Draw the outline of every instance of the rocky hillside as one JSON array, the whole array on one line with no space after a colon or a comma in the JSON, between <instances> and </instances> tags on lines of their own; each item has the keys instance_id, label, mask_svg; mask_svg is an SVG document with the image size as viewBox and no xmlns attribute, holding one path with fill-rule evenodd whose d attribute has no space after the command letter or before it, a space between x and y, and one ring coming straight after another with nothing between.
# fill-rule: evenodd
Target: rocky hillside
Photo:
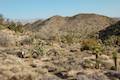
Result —
<instances>
[{"instance_id":1,"label":"rocky hillside","mask_svg":"<svg viewBox=\"0 0 120 80\"><path fill-rule=\"evenodd\" d=\"M42 33L44 33L46 28L47 30L48 31L44 34L48 34L51 35L49 34L53 35L51 34L56 32L55 31L61 32L62 33L71 32L71 31L76 33L80 35L76 35L79 37L88 37L88 35L92 35L103 29L104 29L114 23L116 21L113 19L105 16L94 14L80 14L70 17L54 16L48 19L42 21L40 20L35 22L30 26L28 26L32 28L30 29L35 31L38 30L42 31Z\"/></svg>"},{"instance_id":2,"label":"rocky hillside","mask_svg":"<svg viewBox=\"0 0 120 80\"><path fill-rule=\"evenodd\" d=\"M104 43L108 43L112 45L119 45L120 47L120 21L116 22L115 24L111 25L104 29L99 32L99 37Z\"/></svg>"}]
</instances>

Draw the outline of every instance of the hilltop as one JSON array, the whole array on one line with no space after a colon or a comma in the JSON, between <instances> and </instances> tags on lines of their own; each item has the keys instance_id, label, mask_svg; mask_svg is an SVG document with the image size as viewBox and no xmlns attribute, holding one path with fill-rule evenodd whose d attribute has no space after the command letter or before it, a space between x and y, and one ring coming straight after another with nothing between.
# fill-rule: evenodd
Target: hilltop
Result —
<instances>
[{"instance_id":1,"label":"hilltop","mask_svg":"<svg viewBox=\"0 0 120 80\"><path fill-rule=\"evenodd\" d=\"M84 37L85 38L89 36L92 36L97 33L101 30L104 29L109 26L115 23L116 22L118 22L112 18L106 16L95 14L80 14L70 17L54 16L49 18L45 20L40 20L33 22L31 25L30 24L28 29L28 25L26 26L28 30L35 31L35 32L37 31L41 31L41 33L43 33L46 37L46 34L49 34L51 37L54 33L56 34L55 30L56 31L61 35L65 35L63 34L66 33L71 32L71 31L76 33L77 35L78 33L77 37L82 38ZM48 31L46 33L45 29L46 30ZM45 32L45 35L44 33Z\"/></svg>"}]
</instances>

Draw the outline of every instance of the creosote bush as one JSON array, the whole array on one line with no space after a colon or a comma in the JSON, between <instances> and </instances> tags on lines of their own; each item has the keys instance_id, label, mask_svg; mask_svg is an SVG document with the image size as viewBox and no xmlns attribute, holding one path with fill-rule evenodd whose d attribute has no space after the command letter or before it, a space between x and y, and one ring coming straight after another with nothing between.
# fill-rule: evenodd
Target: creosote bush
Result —
<instances>
[{"instance_id":1,"label":"creosote bush","mask_svg":"<svg viewBox=\"0 0 120 80\"><path fill-rule=\"evenodd\" d=\"M62 32L63 36L62 34L60 37L61 42L66 43L70 45L71 44L76 43L80 41L80 37L78 36L76 32L72 31L69 31L63 34Z\"/></svg>"},{"instance_id":2,"label":"creosote bush","mask_svg":"<svg viewBox=\"0 0 120 80\"><path fill-rule=\"evenodd\" d=\"M98 42L96 39L85 39L81 41L82 46L81 50L83 51L84 50L92 50L96 45L97 47L99 43Z\"/></svg>"},{"instance_id":3,"label":"creosote bush","mask_svg":"<svg viewBox=\"0 0 120 80\"><path fill-rule=\"evenodd\" d=\"M13 30L13 31L22 33L23 31L23 27L21 23L16 23L12 22L8 25L8 29Z\"/></svg>"},{"instance_id":4,"label":"creosote bush","mask_svg":"<svg viewBox=\"0 0 120 80\"><path fill-rule=\"evenodd\" d=\"M72 44L74 40L73 36L69 34L67 35L66 35L62 37L62 41L65 43Z\"/></svg>"}]
</instances>

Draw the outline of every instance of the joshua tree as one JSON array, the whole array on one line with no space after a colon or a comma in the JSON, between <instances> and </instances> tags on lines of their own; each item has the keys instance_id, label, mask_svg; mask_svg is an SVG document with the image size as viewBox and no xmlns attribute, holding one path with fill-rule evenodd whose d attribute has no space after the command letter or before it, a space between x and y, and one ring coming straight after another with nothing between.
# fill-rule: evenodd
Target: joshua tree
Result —
<instances>
[{"instance_id":1,"label":"joshua tree","mask_svg":"<svg viewBox=\"0 0 120 80\"><path fill-rule=\"evenodd\" d=\"M96 61L95 68L98 69L99 69L99 58L98 60L100 53L101 55L102 49L100 45L96 45L98 46L95 46L92 48L93 52L93 54L95 54Z\"/></svg>"},{"instance_id":2,"label":"joshua tree","mask_svg":"<svg viewBox=\"0 0 120 80\"><path fill-rule=\"evenodd\" d=\"M99 69L99 56L103 51L102 45L100 44L101 43L94 39L89 39L82 42L84 43L81 45L83 45L82 50L91 50L93 54L94 54L96 58L95 59L96 62L95 67L97 69Z\"/></svg>"},{"instance_id":3,"label":"joshua tree","mask_svg":"<svg viewBox=\"0 0 120 80\"><path fill-rule=\"evenodd\" d=\"M117 62L117 57L118 59L117 54L117 52L113 52L112 54L113 54L114 66L114 67L117 72L118 67Z\"/></svg>"}]
</instances>

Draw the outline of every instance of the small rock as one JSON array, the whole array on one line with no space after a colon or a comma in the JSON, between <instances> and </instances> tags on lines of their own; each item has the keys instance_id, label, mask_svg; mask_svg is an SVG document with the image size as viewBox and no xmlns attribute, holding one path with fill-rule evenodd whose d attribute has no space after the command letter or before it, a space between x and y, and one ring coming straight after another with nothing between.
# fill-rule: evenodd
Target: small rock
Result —
<instances>
[{"instance_id":1,"label":"small rock","mask_svg":"<svg viewBox=\"0 0 120 80\"><path fill-rule=\"evenodd\" d=\"M55 76L62 78L63 79L67 79L68 77L67 72L65 71L61 71L54 74L57 75Z\"/></svg>"},{"instance_id":2,"label":"small rock","mask_svg":"<svg viewBox=\"0 0 120 80\"><path fill-rule=\"evenodd\" d=\"M24 54L26 53L20 51L18 53L17 51L17 56L20 58L24 58Z\"/></svg>"},{"instance_id":3,"label":"small rock","mask_svg":"<svg viewBox=\"0 0 120 80\"><path fill-rule=\"evenodd\" d=\"M39 57L39 53L38 53L34 51L32 54L33 59L34 58L38 58Z\"/></svg>"},{"instance_id":4,"label":"small rock","mask_svg":"<svg viewBox=\"0 0 120 80\"><path fill-rule=\"evenodd\" d=\"M111 71L108 71L104 74L107 75L109 77L113 78L117 78L120 79L120 72L116 71L109 70Z\"/></svg>"},{"instance_id":5,"label":"small rock","mask_svg":"<svg viewBox=\"0 0 120 80\"><path fill-rule=\"evenodd\" d=\"M35 64L30 64L31 67L36 68L38 66Z\"/></svg>"},{"instance_id":6,"label":"small rock","mask_svg":"<svg viewBox=\"0 0 120 80\"><path fill-rule=\"evenodd\" d=\"M79 50L73 49L71 49L70 52L77 52Z\"/></svg>"}]
</instances>

